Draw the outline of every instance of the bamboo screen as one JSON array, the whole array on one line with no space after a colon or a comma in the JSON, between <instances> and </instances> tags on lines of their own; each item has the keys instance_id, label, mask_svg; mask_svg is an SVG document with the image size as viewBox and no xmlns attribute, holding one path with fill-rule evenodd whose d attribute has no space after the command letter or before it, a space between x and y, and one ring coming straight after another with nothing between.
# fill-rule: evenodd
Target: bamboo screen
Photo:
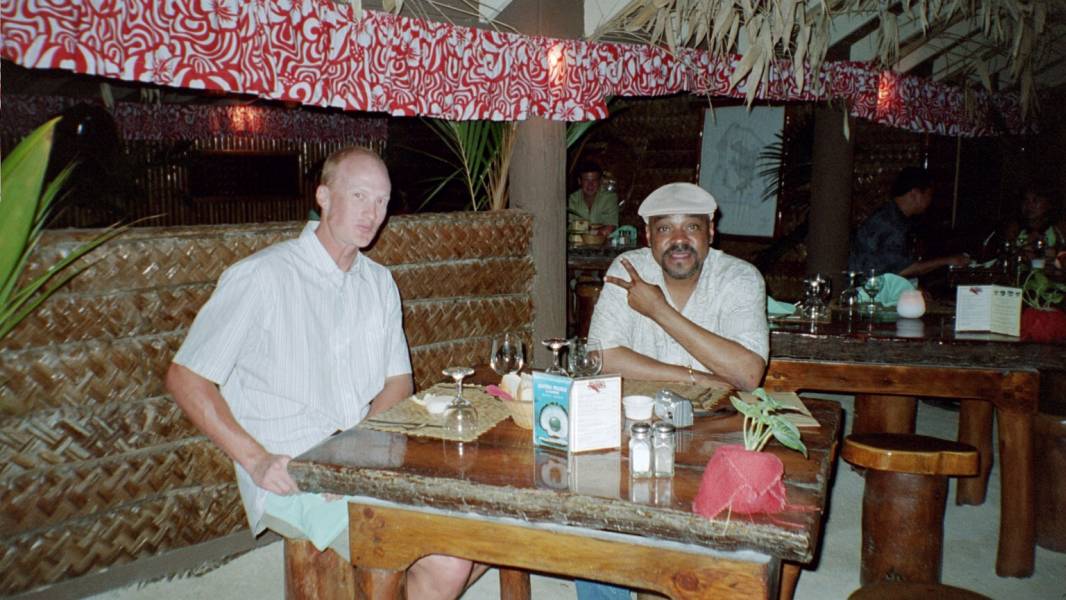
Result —
<instances>
[{"instance_id":1,"label":"bamboo screen","mask_svg":"<svg viewBox=\"0 0 1066 600\"><path fill-rule=\"evenodd\" d=\"M163 376L191 321L226 266L264 247L299 234L301 223L134 229L97 250L93 265L0 343L0 573L0 596L10 595L214 539L247 528L230 461L188 422L164 390ZM531 254L532 216L516 211L392 217L369 255L391 269L403 299L405 324L418 388L441 381L443 366L485 363L493 335L513 331L531 342L533 314L531 283L534 270ZM81 231L47 232L30 268L37 270L87 234Z\"/></svg>"}]
</instances>

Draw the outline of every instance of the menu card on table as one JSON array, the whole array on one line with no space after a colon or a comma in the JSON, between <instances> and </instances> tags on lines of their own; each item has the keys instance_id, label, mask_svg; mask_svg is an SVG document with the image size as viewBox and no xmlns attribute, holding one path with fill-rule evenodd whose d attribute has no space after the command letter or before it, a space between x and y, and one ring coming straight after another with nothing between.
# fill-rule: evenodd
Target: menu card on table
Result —
<instances>
[{"instance_id":1,"label":"menu card on table","mask_svg":"<svg viewBox=\"0 0 1066 600\"><path fill-rule=\"evenodd\" d=\"M1016 336L1020 335L1020 324L1022 293L1021 288L993 285L957 286L955 332L971 331L988 332Z\"/></svg>"},{"instance_id":2,"label":"menu card on table","mask_svg":"<svg viewBox=\"0 0 1066 600\"><path fill-rule=\"evenodd\" d=\"M534 416L534 445L574 452L621 447L621 377L617 375L605 375L589 377L573 378L563 375L534 372L533 376Z\"/></svg>"}]
</instances>

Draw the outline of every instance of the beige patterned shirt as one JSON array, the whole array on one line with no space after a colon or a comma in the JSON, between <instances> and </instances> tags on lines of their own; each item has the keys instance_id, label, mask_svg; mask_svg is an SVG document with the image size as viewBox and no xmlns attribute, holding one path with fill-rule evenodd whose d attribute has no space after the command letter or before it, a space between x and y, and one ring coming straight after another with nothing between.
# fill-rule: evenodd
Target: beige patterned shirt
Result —
<instances>
[{"instance_id":1,"label":"beige patterned shirt","mask_svg":"<svg viewBox=\"0 0 1066 600\"><path fill-rule=\"evenodd\" d=\"M765 286L762 276L753 265L712 248L703 265L696 288L681 313L687 318L706 330L736 342L767 360L769 348L769 337L766 316ZM662 362L709 371L652 320L638 313L628 306L626 289L605 282L594 312L588 336L600 339L604 348L624 347ZM642 279L661 288L669 303L676 308L665 287L662 268L654 259L650 249L644 248L626 252L615 259L606 274L626 280L631 279L620 263L621 258L628 259Z\"/></svg>"}]
</instances>

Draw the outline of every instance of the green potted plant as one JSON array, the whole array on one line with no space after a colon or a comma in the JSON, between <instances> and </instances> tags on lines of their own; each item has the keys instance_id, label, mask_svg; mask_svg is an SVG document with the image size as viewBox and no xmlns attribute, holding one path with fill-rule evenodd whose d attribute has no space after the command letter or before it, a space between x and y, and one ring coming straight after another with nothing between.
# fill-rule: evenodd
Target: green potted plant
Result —
<instances>
[{"instance_id":1,"label":"green potted plant","mask_svg":"<svg viewBox=\"0 0 1066 600\"><path fill-rule=\"evenodd\" d=\"M1029 274L1022 285L1023 308L1021 318L1020 331L1022 339L1039 342L1052 342L1066 340L1066 312L1061 309L1066 298L1066 282L1052 280L1043 269L1034 269Z\"/></svg>"},{"instance_id":2,"label":"green potted plant","mask_svg":"<svg viewBox=\"0 0 1066 600\"><path fill-rule=\"evenodd\" d=\"M712 519L723 510L744 514L781 512L788 504L782 478L784 470L783 463L777 455L762 451L772 437L786 447L808 455L799 430L787 417L787 412L796 409L779 402L759 387L753 393L757 401L749 403L734 397L730 398L732 405L743 417L742 431L744 443L719 447L708 462L693 506L693 511Z\"/></svg>"},{"instance_id":3,"label":"green potted plant","mask_svg":"<svg viewBox=\"0 0 1066 600\"><path fill-rule=\"evenodd\" d=\"M4 338L24 319L60 288L86 268L88 264L74 265L79 259L97 247L120 233L124 228L110 228L100 235L74 249L42 273L26 281L24 275L30 255L38 242L55 200L71 172L73 165L68 166L49 182L44 181L55 127L60 118L56 118L39 127L22 140L2 161L0 188L0 339Z\"/></svg>"}]
</instances>

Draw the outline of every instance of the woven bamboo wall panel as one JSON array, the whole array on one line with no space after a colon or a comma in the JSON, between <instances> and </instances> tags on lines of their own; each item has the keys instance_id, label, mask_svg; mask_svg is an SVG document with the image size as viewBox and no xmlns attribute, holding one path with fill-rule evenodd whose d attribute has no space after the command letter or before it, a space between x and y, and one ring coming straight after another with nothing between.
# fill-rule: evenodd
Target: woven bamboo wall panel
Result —
<instances>
[{"instance_id":1,"label":"woven bamboo wall panel","mask_svg":"<svg viewBox=\"0 0 1066 600\"><path fill-rule=\"evenodd\" d=\"M247 528L246 522L236 483L175 490L151 500L119 506L105 513L73 520L49 529L33 531L0 538L0 595L8 595L85 574L108 565L119 565L167 551L200 543Z\"/></svg>"},{"instance_id":2,"label":"woven bamboo wall panel","mask_svg":"<svg viewBox=\"0 0 1066 600\"><path fill-rule=\"evenodd\" d=\"M12 535L107 511L115 506L148 499L168 491L197 486L231 483L235 480L233 462L206 437L191 437L178 442L143 451L45 469L39 469L0 480L0 532Z\"/></svg>"},{"instance_id":3,"label":"woven bamboo wall panel","mask_svg":"<svg viewBox=\"0 0 1066 600\"><path fill-rule=\"evenodd\" d=\"M183 332L113 340L103 339L15 351L3 351L0 363L0 415L20 415L37 409L131 401L164 393L163 378L174 353L184 337Z\"/></svg>"},{"instance_id":4,"label":"woven bamboo wall panel","mask_svg":"<svg viewBox=\"0 0 1066 600\"><path fill-rule=\"evenodd\" d=\"M10 350L99 339L114 339L170 332L187 328L192 322L203 303L209 298L214 288L214 283L200 283L177 286L112 292L99 295L84 293L59 293L23 322L11 337L4 341L4 346Z\"/></svg>"},{"instance_id":5,"label":"woven bamboo wall panel","mask_svg":"<svg viewBox=\"0 0 1066 600\"><path fill-rule=\"evenodd\" d=\"M19 575L0 584L0 594L23 591L174 548L205 541L246 527L234 483L232 463L196 430L164 390L164 375L196 314L213 290L216 280L229 265L265 247L299 234L302 222L249 225L133 229L93 254L93 266L0 344L0 570ZM417 386L422 387L441 381L440 369L455 364L484 364L493 336L505 331L518 332L529 344L534 309L530 295L534 267L530 253L532 217L514 210L494 213L401 216L391 220L371 254L391 268L400 290ZM93 234L83 231L47 232L32 261L37 270Z\"/></svg>"},{"instance_id":6,"label":"woven bamboo wall panel","mask_svg":"<svg viewBox=\"0 0 1066 600\"><path fill-rule=\"evenodd\" d=\"M422 346L411 346L411 356L416 389L421 390L446 380L441 371L449 366L472 366L487 363L491 347L491 337L480 337L455 340ZM532 324L522 329L513 331L524 339L528 357L531 352Z\"/></svg>"},{"instance_id":7,"label":"woven bamboo wall panel","mask_svg":"<svg viewBox=\"0 0 1066 600\"><path fill-rule=\"evenodd\" d=\"M45 469L59 465L94 460L129 452L134 452L173 442L200 434L169 396L159 396L140 401L55 410L39 410L21 418L8 418L0 420L0 481L19 476L31 470Z\"/></svg>"},{"instance_id":8,"label":"woven bamboo wall panel","mask_svg":"<svg viewBox=\"0 0 1066 600\"><path fill-rule=\"evenodd\" d=\"M532 232L532 216L518 211L503 211L448 213L401 216L391 218L368 254L379 263L390 266L402 264L463 260L494 257L519 257L529 255Z\"/></svg>"},{"instance_id":9,"label":"woven bamboo wall panel","mask_svg":"<svg viewBox=\"0 0 1066 600\"><path fill-rule=\"evenodd\" d=\"M532 321L533 313L532 303L528 295L516 295L481 298L468 298L412 301L404 304L404 323L409 346L414 347L460 338L490 336L501 332L522 329ZM487 362L487 356L481 362Z\"/></svg>"},{"instance_id":10,"label":"woven bamboo wall panel","mask_svg":"<svg viewBox=\"0 0 1066 600\"><path fill-rule=\"evenodd\" d=\"M292 223L277 225L211 227L199 237L195 228L147 228L128 231L91 254L87 259L93 264L64 289L69 293L104 293L112 291L194 283L214 283L227 266L259 250L278 242L299 235L299 225ZM32 256L29 266L30 275L43 272L44 266L55 262L58 257L68 254L77 244L74 240L87 237L84 232L69 232L57 243L47 243L60 234L46 235L42 242L42 248Z\"/></svg>"},{"instance_id":11,"label":"woven bamboo wall panel","mask_svg":"<svg viewBox=\"0 0 1066 600\"><path fill-rule=\"evenodd\" d=\"M476 296L487 296L512 293L530 293L535 270L531 257L490 258L412 265L403 265L392 267L391 272L404 301L433 298Z\"/></svg>"}]
</instances>

